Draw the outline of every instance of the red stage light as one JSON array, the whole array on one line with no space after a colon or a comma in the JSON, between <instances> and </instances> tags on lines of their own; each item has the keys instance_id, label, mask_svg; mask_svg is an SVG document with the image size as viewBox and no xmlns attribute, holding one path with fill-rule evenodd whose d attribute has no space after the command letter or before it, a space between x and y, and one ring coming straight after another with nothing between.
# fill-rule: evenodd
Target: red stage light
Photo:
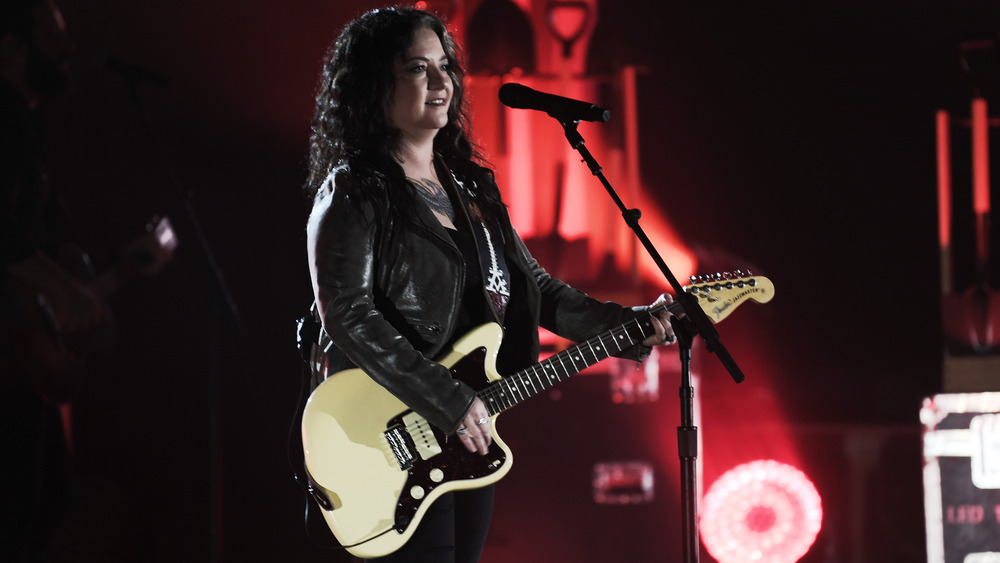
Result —
<instances>
[{"instance_id":1,"label":"red stage light","mask_svg":"<svg viewBox=\"0 0 1000 563\"><path fill-rule=\"evenodd\" d=\"M771 460L760 460L738 466L726 472L714 483L704 497L700 526L702 540L710 554L721 563L746 563L750 562L793 563L803 556L812 545L821 528L822 516L821 499L814 486L805 474L796 468Z\"/></svg>"}]
</instances>

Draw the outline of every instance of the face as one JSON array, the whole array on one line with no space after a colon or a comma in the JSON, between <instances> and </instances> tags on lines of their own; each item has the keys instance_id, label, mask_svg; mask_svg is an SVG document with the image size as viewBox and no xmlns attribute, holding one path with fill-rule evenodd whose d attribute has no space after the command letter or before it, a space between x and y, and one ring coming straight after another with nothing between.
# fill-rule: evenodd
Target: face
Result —
<instances>
[{"instance_id":1,"label":"face","mask_svg":"<svg viewBox=\"0 0 1000 563\"><path fill-rule=\"evenodd\" d=\"M433 30L425 28L415 30L411 46L394 62L394 90L390 115L391 124L403 132L404 138L411 140L423 140L432 139L439 129L447 124L453 89L448 60L439 38Z\"/></svg>"}]
</instances>

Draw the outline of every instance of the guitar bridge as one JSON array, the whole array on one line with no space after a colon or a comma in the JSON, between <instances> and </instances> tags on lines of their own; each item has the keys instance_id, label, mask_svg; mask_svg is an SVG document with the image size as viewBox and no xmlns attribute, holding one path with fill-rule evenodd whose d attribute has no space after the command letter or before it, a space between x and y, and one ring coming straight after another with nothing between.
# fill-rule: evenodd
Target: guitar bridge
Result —
<instances>
[{"instance_id":1,"label":"guitar bridge","mask_svg":"<svg viewBox=\"0 0 1000 563\"><path fill-rule=\"evenodd\" d=\"M415 447L412 439L404 427L396 425L383 432L392 453L401 470L405 471L411 469L416 458Z\"/></svg>"},{"instance_id":2,"label":"guitar bridge","mask_svg":"<svg viewBox=\"0 0 1000 563\"><path fill-rule=\"evenodd\" d=\"M410 412L390 422L391 426L385 431L384 435L392 455L401 470L405 471L411 469L418 456L425 461L443 452L443 450L430 424L421 415Z\"/></svg>"}]
</instances>

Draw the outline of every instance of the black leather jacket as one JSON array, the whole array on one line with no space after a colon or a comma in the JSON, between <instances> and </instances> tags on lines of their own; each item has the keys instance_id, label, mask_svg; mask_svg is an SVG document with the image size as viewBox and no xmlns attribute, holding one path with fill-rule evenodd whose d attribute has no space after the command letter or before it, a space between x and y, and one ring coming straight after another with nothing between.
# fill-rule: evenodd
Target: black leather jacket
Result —
<instances>
[{"instance_id":1,"label":"black leather jacket","mask_svg":"<svg viewBox=\"0 0 1000 563\"><path fill-rule=\"evenodd\" d=\"M342 168L329 178L317 195L307 228L310 264L318 314L333 346L327 346L324 370L328 375L357 366L416 412L447 433L455 430L474 402L475 391L452 377L447 369L433 361L460 335L453 334L465 278L463 257L445 229L420 198L415 200L413 212L405 219L397 219L352 195L352 175ZM539 354L538 326L571 340L579 342L633 318L642 308L628 309L614 303L597 301L552 277L537 264L505 216L503 222L505 257L511 272L511 298L504 321L505 337L496 363L500 374L512 373L536 362ZM496 188L489 173L483 173L473 186L475 190ZM628 356L638 359L649 351L636 347Z\"/></svg>"}]
</instances>

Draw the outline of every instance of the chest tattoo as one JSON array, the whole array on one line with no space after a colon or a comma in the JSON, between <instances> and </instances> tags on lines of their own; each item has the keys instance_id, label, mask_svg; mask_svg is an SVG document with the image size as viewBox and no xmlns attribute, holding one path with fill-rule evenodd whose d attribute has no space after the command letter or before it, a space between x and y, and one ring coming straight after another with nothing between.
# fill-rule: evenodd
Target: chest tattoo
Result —
<instances>
[{"instance_id":1,"label":"chest tattoo","mask_svg":"<svg viewBox=\"0 0 1000 563\"><path fill-rule=\"evenodd\" d=\"M417 187L417 191L432 210L433 211L447 217L453 222L456 220L455 213L451 200L443 187L439 184L428 178L423 178L419 180L411 178L407 178L413 185Z\"/></svg>"}]
</instances>

